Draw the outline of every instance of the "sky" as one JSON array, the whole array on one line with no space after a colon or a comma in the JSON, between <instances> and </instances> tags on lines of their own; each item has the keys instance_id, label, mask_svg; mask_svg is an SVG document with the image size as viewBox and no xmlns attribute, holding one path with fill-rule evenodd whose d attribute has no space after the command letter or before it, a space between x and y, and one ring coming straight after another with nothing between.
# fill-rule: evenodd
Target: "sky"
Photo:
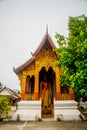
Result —
<instances>
[{"instance_id":1,"label":"sky","mask_svg":"<svg viewBox=\"0 0 87 130\"><path fill-rule=\"evenodd\" d=\"M17 68L27 61L27 60L31 58L31 52L35 51L39 45L46 32L46 23L48 26L48 32L52 39L55 45L57 45L55 37L56 32L67 37L68 35L68 21L70 16L75 17L73 16L78 16L84 14L87 16L87 0L0 0L0 81L3 85L13 89L20 89L19 82L17 75L13 72L13 67Z\"/></svg>"}]
</instances>

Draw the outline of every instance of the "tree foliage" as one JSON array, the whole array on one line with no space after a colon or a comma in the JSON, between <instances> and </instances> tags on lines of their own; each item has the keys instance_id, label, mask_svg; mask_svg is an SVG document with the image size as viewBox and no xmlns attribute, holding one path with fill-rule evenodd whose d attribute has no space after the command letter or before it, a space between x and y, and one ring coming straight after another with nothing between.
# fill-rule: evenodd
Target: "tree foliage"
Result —
<instances>
[{"instance_id":1,"label":"tree foliage","mask_svg":"<svg viewBox=\"0 0 87 130\"><path fill-rule=\"evenodd\" d=\"M82 16L73 17L69 17L68 27L69 31L69 35L68 38L66 38L57 33L55 37L56 37L57 41L57 42L59 46L56 50L56 53L59 59L59 61L55 62L56 66L60 66L62 68L61 77L60 75L60 80L61 86L65 86L72 87L72 88L74 91L76 100L79 100L80 97L84 97L87 96L87 17L84 15L80 15Z\"/></svg>"},{"instance_id":2,"label":"tree foliage","mask_svg":"<svg viewBox=\"0 0 87 130\"><path fill-rule=\"evenodd\" d=\"M0 96L0 118L1 120L2 116L7 116L8 112L10 109L10 105L9 98L7 97Z\"/></svg>"},{"instance_id":3,"label":"tree foliage","mask_svg":"<svg viewBox=\"0 0 87 130\"><path fill-rule=\"evenodd\" d=\"M1 82L0 81L0 90L3 86Z\"/></svg>"}]
</instances>

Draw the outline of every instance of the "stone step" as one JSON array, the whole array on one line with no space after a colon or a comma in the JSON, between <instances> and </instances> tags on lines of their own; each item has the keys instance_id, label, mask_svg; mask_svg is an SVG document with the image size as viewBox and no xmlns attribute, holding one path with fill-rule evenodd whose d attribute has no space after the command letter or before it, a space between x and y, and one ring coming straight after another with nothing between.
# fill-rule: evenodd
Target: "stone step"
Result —
<instances>
[{"instance_id":1,"label":"stone step","mask_svg":"<svg viewBox=\"0 0 87 130\"><path fill-rule=\"evenodd\" d=\"M54 118L42 118L42 121L54 121Z\"/></svg>"}]
</instances>

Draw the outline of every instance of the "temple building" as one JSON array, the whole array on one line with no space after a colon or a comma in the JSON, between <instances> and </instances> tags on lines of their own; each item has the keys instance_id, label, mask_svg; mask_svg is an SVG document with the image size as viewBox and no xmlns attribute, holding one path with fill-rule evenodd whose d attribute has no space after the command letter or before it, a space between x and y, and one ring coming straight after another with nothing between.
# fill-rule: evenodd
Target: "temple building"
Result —
<instances>
[{"instance_id":1,"label":"temple building","mask_svg":"<svg viewBox=\"0 0 87 130\"><path fill-rule=\"evenodd\" d=\"M56 49L56 47L53 42L51 38L48 33L48 30L46 30L46 33L37 49L36 50L32 55L32 57L25 63L19 67L15 69L14 67L14 71L17 75L20 81L21 93L21 100L24 101L41 101L41 115L49 114L54 115L54 101L59 101L74 100L74 96L73 92L71 88L67 88L66 86L62 87L60 85L59 76L60 78L61 68L55 66L54 62L58 60L59 60L54 50Z\"/></svg>"},{"instance_id":2,"label":"temple building","mask_svg":"<svg viewBox=\"0 0 87 130\"><path fill-rule=\"evenodd\" d=\"M5 86L6 87L2 87L0 90L0 97L8 97L10 101L10 105L13 106L17 106L17 104L20 100L21 99L19 94L14 90Z\"/></svg>"}]
</instances>

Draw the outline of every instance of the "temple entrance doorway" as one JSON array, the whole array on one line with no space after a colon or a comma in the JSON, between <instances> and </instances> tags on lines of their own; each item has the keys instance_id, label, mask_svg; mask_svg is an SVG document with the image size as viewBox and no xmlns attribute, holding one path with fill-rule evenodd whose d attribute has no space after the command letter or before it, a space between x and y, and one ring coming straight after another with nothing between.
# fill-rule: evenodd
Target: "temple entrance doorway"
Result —
<instances>
[{"instance_id":1,"label":"temple entrance doorway","mask_svg":"<svg viewBox=\"0 0 87 130\"><path fill-rule=\"evenodd\" d=\"M50 117L54 115L54 104L55 90L55 73L52 67L49 67L49 68L47 71L45 67L42 67L39 73L39 98L41 98L42 102L42 116Z\"/></svg>"}]
</instances>

